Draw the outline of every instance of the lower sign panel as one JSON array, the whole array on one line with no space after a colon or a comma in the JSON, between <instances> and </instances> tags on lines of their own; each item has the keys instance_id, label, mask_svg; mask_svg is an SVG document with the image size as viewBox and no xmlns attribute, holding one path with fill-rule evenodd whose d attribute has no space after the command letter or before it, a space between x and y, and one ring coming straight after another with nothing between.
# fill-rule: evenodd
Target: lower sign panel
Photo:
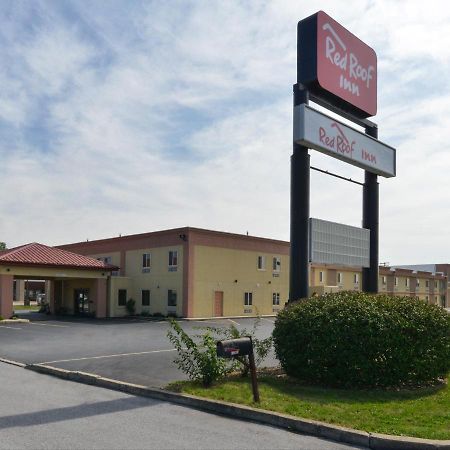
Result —
<instances>
[{"instance_id":1,"label":"lower sign panel","mask_svg":"<svg viewBox=\"0 0 450 450\"><path fill-rule=\"evenodd\" d=\"M312 263L359 267L369 267L370 263L369 259L370 253L370 232L368 229L360 228L314 218L310 218L310 243L309 247L310 255L309 259Z\"/></svg>"},{"instance_id":2,"label":"lower sign panel","mask_svg":"<svg viewBox=\"0 0 450 450\"><path fill-rule=\"evenodd\" d=\"M396 174L396 153L395 149L330 117L303 104L294 107L294 142L319 151L381 176L393 178Z\"/></svg>"}]
</instances>

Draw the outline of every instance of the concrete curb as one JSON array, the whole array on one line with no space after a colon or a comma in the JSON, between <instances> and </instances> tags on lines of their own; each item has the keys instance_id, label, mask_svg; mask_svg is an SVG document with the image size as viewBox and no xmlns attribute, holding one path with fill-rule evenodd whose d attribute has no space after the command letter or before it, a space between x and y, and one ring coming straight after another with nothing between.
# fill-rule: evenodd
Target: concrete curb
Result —
<instances>
[{"instance_id":1,"label":"concrete curb","mask_svg":"<svg viewBox=\"0 0 450 450\"><path fill-rule=\"evenodd\" d=\"M0 320L0 324L5 323L28 323L31 321L28 319L2 319L4 320Z\"/></svg>"},{"instance_id":2,"label":"concrete curb","mask_svg":"<svg viewBox=\"0 0 450 450\"><path fill-rule=\"evenodd\" d=\"M0 362L16 366L24 368L26 368L26 364L11 360L9 360L4 358L0 358Z\"/></svg>"},{"instance_id":3,"label":"concrete curb","mask_svg":"<svg viewBox=\"0 0 450 450\"><path fill-rule=\"evenodd\" d=\"M377 434L360 431L307 419L302 419L292 416L225 402L215 401L185 394L181 394L154 388L128 383L106 378L93 374L56 368L49 366L37 364L25 365L25 368L39 373L46 374L69 380L105 388L125 392L131 394L174 403L213 413L244 420L252 421L296 432L315 436L339 442L365 447L376 450L450 450L450 440L443 441Z\"/></svg>"}]
</instances>

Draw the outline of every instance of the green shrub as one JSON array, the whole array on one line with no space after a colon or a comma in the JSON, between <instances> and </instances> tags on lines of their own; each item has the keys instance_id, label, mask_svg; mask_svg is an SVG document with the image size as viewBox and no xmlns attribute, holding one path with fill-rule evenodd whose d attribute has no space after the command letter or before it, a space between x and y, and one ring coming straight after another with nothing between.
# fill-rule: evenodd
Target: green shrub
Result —
<instances>
[{"instance_id":1,"label":"green shrub","mask_svg":"<svg viewBox=\"0 0 450 450\"><path fill-rule=\"evenodd\" d=\"M167 333L169 339L176 349L178 354L174 361L181 370L192 380L202 382L204 386L208 386L220 378L228 373L231 367L226 359L219 358L216 354L216 341L209 330L202 335L196 335L192 338L187 334L175 320L171 320L170 324L171 328Z\"/></svg>"},{"instance_id":2,"label":"green shrub","mask_svg":"<svg viewBox=\"0 0 450 450\"><path fill-rule=\"evenodd\" d=\"M135 307L136 303L134 299L130 298L126 303L126 309L129 315L134 315L135 313Z\"/></svg>"},{"instance_id":3,"label":"green shrub","mask_svg":"<svg viewBox=\"0 0 450 450\"><path fill-rule=\"evenodd\" d=\"M4 320L3 316L0 315L0 321Z\"/></svg>"},{"instance_id":4,"label":"green shrub","mask_svg":"<svg viewBox=\"0 0 450 450\"><path fill-rule=\"evenodd\" d=\"M307 381L331 386L352 387L373 387L416 386L433 383L446 376L450 368L450 315L438 306L428 304L415 298L380 295L376 296L358 292L339 292L301 301L288 307L278 314L273 332L275 352L283 368L288 375Z\"/></svg>"}]
</instances>

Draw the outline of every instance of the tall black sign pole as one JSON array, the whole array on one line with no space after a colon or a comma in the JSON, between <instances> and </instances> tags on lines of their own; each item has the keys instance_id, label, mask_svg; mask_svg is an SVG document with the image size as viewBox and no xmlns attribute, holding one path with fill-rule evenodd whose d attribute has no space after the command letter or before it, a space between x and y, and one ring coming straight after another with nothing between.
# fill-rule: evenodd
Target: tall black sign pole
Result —
<instances>
[{"instance_id":1,"label":"tall black sign pole","mask_svg":"<svg viewBox=\"0 0 450 450\"><path fill-rule=\"evenodd\" d=\"M379 186L376 174L365 171L365 180L363 190L363 227L370 230L370 268L363 268L362 279L362 290L365 292L378 293L379 254ZM375 126L366 126L366 134L376 139L378 138L378 128Z\"/></svg>"},{"instance_id":2,"label":"tall black sign pole","mask_svg":"<svg viewBox=\"0 0 450 450\"><path fill-rule=\"evenodd\" d=\"M291 170L290 225L290 281L289 302L308 297L309 279L309 226L310 204L310 156L308 152L308 148L297 144L293 142L293 154L291 157ZM294 107L300 104L308 104L309 98L309 92L297 83L294 87Z\"/></svg>"}]
</instances>

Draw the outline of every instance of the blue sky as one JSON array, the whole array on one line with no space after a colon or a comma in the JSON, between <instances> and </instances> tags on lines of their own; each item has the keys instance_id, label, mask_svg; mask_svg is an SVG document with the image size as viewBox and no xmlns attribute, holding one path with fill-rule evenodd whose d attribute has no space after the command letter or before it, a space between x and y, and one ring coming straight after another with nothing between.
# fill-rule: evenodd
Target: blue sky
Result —
<instances>
[{"instance_id":1,"label":"blue sky","mask_svg":"<svg viewBox=\"0 0 450 450\"><path fill-rule=\"evenodd\" d=\"M296 78L296 23L321 8L373 48L378 54L378 114L373 120L379 124L379 139L397 148L397 179L380 179L380 260L393 263L450 262L449 197L450 142L446 134L450 127L450 26L450 10L445 2L376 0L332 1L118 1L1 1L0 17L0 237L9 247L35 241L51 245L184 226L191 226L289 240L289 167L292 150L292 86ZM314 172L311 176L311 216L361 226L361 188ZM364 179L361 170L312 151L312 165L360 180Z\"/></svg>"}]
</instances>

